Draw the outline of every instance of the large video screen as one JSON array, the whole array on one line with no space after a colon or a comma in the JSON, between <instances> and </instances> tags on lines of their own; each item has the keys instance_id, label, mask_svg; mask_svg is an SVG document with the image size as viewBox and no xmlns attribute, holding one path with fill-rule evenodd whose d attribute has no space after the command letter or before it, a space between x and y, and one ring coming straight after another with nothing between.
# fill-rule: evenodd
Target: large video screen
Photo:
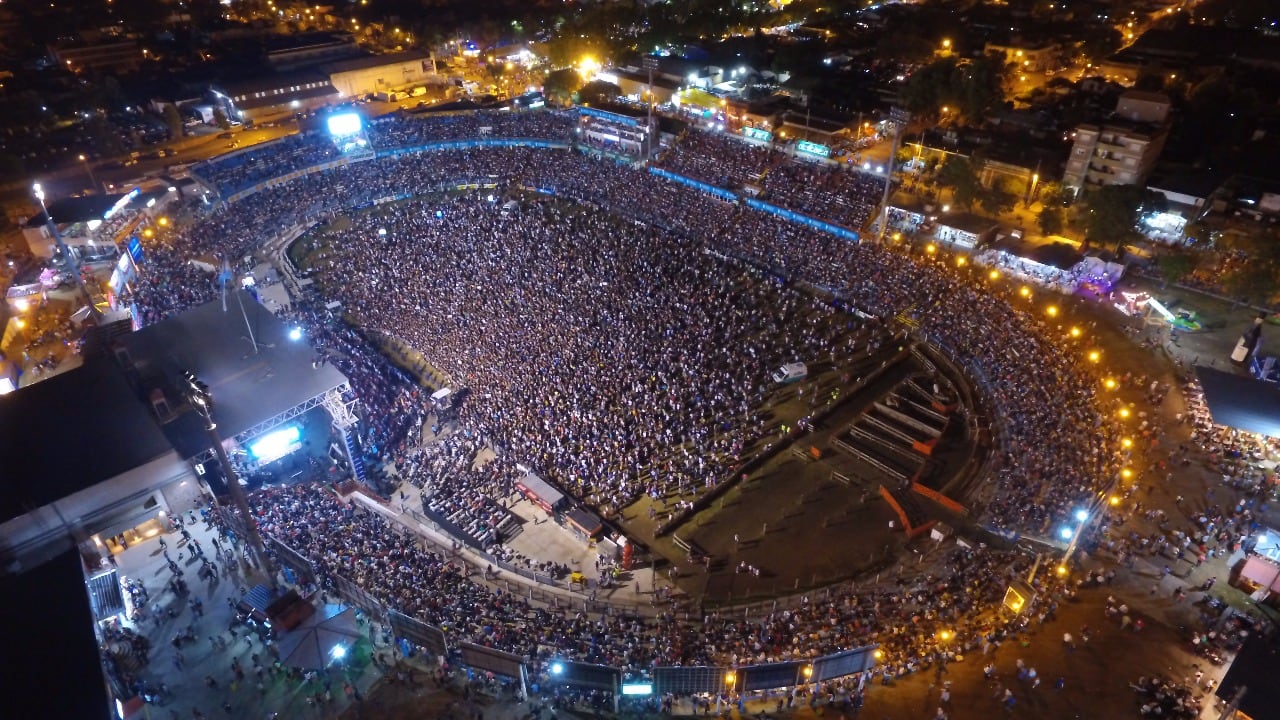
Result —
<instances>
[{"instance_id":1,"label":"large video screen","mask_svg":"<svg viewBox=\"0 0 1280 720\"><path fill-rule=\"evenodd\" d=\"M272 462L294 451L299 448L300 431L297 426L291 426L275 431L262 436L249 444L249 450L253 458L264 464Z\"/></svg>"},{"instance_id":2,"label":"large video screen","mask_svg":"<svg viewBox=\"0 0 1280 720\"><path fill-rule=\"evenodd\" d=\"M362 128L362 119L359 114L351 112L331 115L327 120L327 126L331 135L335 137L343 137L358 134Z\"/></svg>"}]
</instances>

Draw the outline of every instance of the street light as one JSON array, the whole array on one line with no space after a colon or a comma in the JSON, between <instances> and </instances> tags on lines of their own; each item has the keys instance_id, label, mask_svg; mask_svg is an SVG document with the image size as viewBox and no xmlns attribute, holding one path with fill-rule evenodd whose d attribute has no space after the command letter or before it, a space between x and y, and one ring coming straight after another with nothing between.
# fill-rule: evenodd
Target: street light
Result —
<instances>
[{"instance_id":1,"label":"street light","mask_svg":"<svg viewBox=\"0 0 1280 720\"><path fill-rule=\"evenodd\" d=\"M78 157L79 161L84 164L90 183L91 188L96 192L98 189L98 185L95 177L93 173L92 166L85 154L81 153Z\"/></svg>"},{"instance_id":2,"label":"street light","mask_svg":"<svg viewBox=\"0 0 1280 720\"><path fill-rule=\"evenodd\" d=\"M32 189L46 221L46 228L53 238L56 246L67 259L68 267L79 289L83 294L91 315L97 320L101 315L84 281L78 256L73 253L66 243L50 214L45 203L46 195L40 183L34 183Z\"/></svg>"}]
</instances>

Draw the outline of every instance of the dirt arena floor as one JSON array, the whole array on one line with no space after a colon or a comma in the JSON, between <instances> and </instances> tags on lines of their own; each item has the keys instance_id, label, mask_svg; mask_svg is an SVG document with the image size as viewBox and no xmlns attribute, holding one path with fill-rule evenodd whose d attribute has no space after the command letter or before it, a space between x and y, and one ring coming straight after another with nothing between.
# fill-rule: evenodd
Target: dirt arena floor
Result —
<instances>
[{"instance_id":1,"label":"dirt arena floor","mask_svg":"<svg viewBox=\"0 0 1280 720\"><path fill-rule=\"evenodd\" d=\"M908 544L897 514L879 494L879 486L893 482L864 462L836 448L832 441L864 408L890 391L899 381L919 368L909 359L893 367L844 402L814 430L783 451L670 534L653 539L651 550L669 565L658 564L658 572L674 582L687 599L709 606L760 600L856 579L872 579L895 564ZM646 497L625 509L622 526L635 537L652 538L664 515L649 517L655 502ZM806 405L797 398L787 398L772 409L780 418L798 417ZM959 469L954 463L940 465L932 480L939 484ZM710 564L692 562L681 541L711 557ZM915 540L923 551L934 544L926 537ZM829 381L819 378L816 382L826 388ZM817 448L821 457L814 458L811 449Z\"/></svg>"}]
</instances>

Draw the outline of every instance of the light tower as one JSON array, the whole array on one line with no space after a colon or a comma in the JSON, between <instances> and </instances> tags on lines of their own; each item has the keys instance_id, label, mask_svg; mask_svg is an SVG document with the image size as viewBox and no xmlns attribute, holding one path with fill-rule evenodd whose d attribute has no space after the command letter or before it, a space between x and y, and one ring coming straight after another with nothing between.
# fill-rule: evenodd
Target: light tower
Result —
<instances>
[{"instance_id":1,"label":"light tower","mask_svg":"<svg viewBox=\"0 0 1280 720\"><path fill-rule=\"evenodd\" d=\"M50 214L45 203L45 193L40 183L35 183L32 188L34 196L37 200L44 216L48 231L52 236L57 247L67 260L69 270L73 275L75 281L84 298L92 316L96 319L100 319L101 315L88 288L85 283L81 273L81 266L78 258L66 244Z\"/></svg>"},{"instance_id":2,"label":"light tower","mask_svg":"<svg viewBox=\"0 0 1280 720\"><path fill-rule=\"evenodd\" d=\"M275 568L265 550L256 521L250 509L237 475L226 454L222 440L216 429L216 423L212 417L213 402L208 386L190 371L183 371L182 376L184 393L192 406L206 422L206 429L223 472L227 487L233 501L241 514L247 539L274 592L278 587Z\"/></svg>"},{"instance_id":3,"label":"light tower","mask_svg":"<svg viewBox=\"0 0 1280 720\"><path fill-rule=\"evenodd\" d=\"M895 126L894 137L890 153L885 166L885 180L882 198L878 237L878 243L883 245L886 235L889 216L889 203L893 173L897 153L900 147L902 134L911 116L907 111L896 107L891 109L890 120Z\"/></svg>"}]
</instances>

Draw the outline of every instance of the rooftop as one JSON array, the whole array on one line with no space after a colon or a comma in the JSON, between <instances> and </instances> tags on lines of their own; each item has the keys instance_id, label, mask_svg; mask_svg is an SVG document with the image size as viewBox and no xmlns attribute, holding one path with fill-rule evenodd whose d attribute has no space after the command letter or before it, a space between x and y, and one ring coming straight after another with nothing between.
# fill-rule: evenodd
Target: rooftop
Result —
<instances>
[{"instance_id":1,"label":"rooftop","mask_svg":"<svg viewBox=\"0 0 1280 720\"><path fill-rule=\"evenodd\" d=\"M171 403L178 397L176 385L184 371L190 371L209 386L214 402L213 417L223 438L231 439L278 415L347 384L347 378L329 362L313 368L313 361L320 357L304 338L290 339L290 327L254 299L246 290L228 293L225 313L221 301L209 303L120 338L145 387L164 387ZM209 448L201 421L189 412L164 426L164 431L182 457L194 457ZM250 335L257 343L256 354Z\"/></svg>"},{"instance_id":2,"label":"rooftop","mask_svg":"<svg viewBox=\"0 0 1280 720\"><path fill-rule=\"evenodd\" d=\"M7 521L147 463L173 450L149 406L137 395L122 370L112 358L87 359L82 366L0 397L0 466L5 470L0 485L0 522Z\"/></svg>"},{"instance_id":3,"label":"rooftop","mask_svg":"<svg viewBox=\"0 0 1280 720\"><path fill-rule=\"evenodd\" d=\"M426 51L413 50L402 52L369 56L325 63L320 66L323 71L331 74L369 69L407 62L418 61L430 61L431 53Z\"/></svg>"},{"instance_id":4,"label":"rooftop","mask_svg":"<svg viewBox=\"0 0 1280 720\"><path fill-rule=\"evenodd\" d=\"M1204 396L1214 423L1235 429L1271 437L1280 437L1280 387L1253 378L1198 365L1194 370L1203 388Z\"/></svg>"},{"instance_id":5,"label":"rooftop","mask_svg":"<svg viewBox=\"0 0 1280 720\"><path fill-rule=\"evenodd\" d=\"M106 720L117 716L111 711L99 648L94 634L92 615L79 552L73 548L52 560L21 574L0 576L0 592L6 600L6 611L15 621L7 622L6 642L11 660L0 675L0 690L5 696L6 715L12 717L75 718L79 720ZM23 654L28 660L18 661Z\"/></svg>"}]
</instances>

